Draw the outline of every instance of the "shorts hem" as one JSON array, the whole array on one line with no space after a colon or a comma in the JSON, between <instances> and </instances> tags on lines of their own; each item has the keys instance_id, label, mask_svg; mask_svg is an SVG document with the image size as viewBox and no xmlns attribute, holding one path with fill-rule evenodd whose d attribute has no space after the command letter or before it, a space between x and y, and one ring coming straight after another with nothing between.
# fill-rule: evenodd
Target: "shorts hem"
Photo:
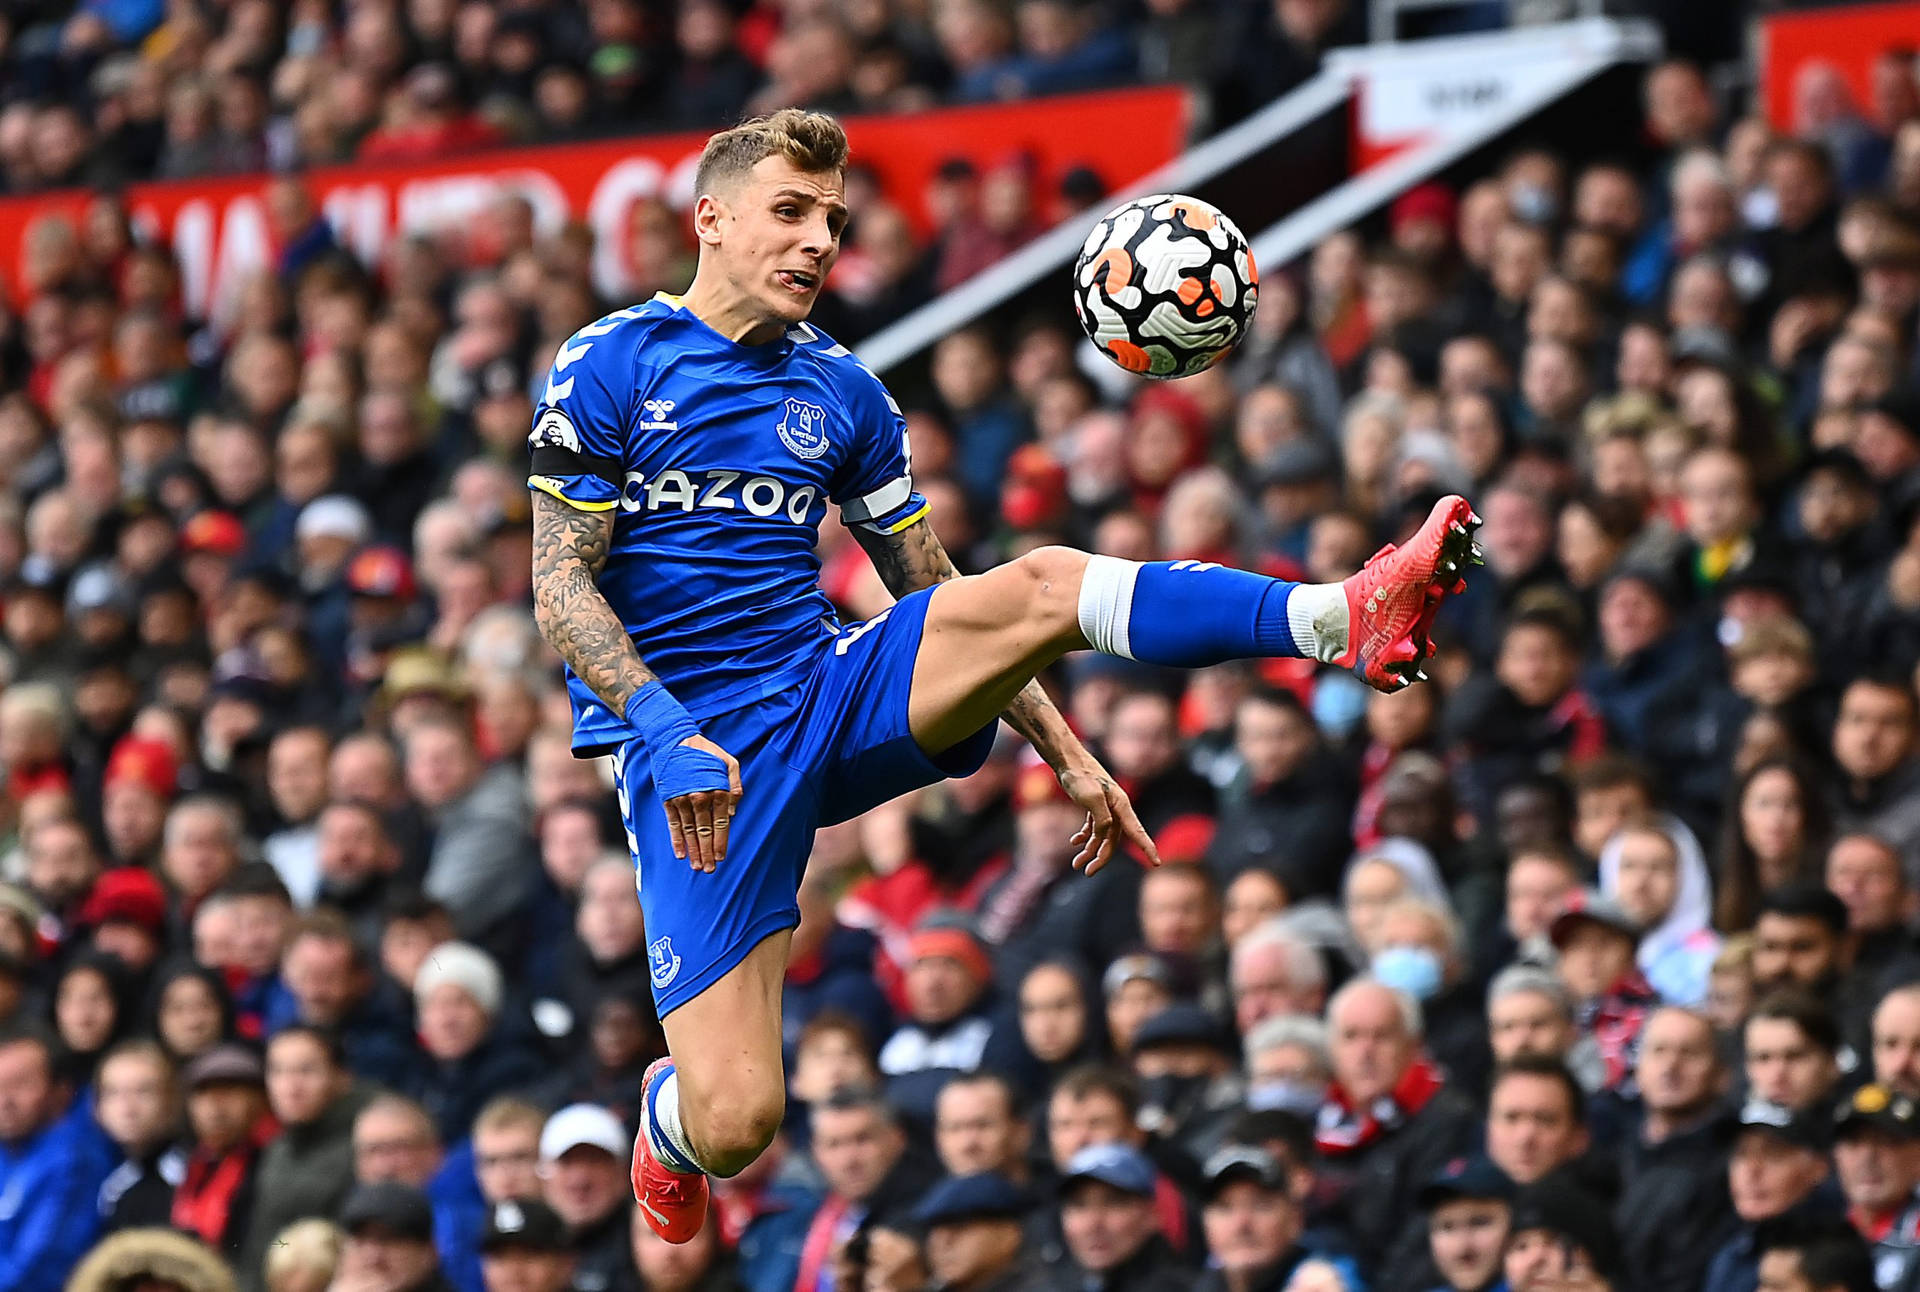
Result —
<instances>
[{"instance_id":1,"label":"shorts hem","mask_svg":"<svg viewBox=\"0 0 1920 1292\"><path fill-rule=\"evenodd\" d=\"M705 967L691 977L678 979L665 989L655 989L656 1012L661 1019L702 993L743 960L748 952L767 937L782 930L797 927L800 918L797 904L757 919Z\"/></svg>"}]
</instances>

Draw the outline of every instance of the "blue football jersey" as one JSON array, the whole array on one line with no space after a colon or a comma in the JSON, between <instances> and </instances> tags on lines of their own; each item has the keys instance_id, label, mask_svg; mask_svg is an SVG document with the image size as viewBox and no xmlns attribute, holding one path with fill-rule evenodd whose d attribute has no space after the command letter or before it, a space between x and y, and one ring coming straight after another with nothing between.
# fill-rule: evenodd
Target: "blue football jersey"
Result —
<instances>
[{"instance_id":1,"label":"blue football jersey","mask_svg":"<svg viewBox=\"0 0 1920 1292\"><path fill-rule=\"evenodd\" d=\"M922 518L928 508L912 485L904 418L880 381L844 348L803 322L769 345L742 345L724 337L663 293L645 304L616 312L580 330L558 350L533 419L529 485L583 510L613 513L613 541L597 585L648 665L696 718L726 712L798 684L841 627L819 585L818 526L831 499L846 523L894 533ZM569 671L576 752L604 751L633 735L621 715L610 711Z\"/></svg>"}]
</instances>

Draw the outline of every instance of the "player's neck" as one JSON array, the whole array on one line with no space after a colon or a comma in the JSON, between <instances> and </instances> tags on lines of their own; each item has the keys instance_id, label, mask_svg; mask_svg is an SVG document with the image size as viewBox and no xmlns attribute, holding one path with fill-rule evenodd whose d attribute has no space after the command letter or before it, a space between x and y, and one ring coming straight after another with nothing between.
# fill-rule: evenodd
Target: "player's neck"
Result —
<instances>
[{"instance_id":1,"label":"player's neck","mask_svg":"<svg viewBox=\"0 0 1920 1292\"><path fill-rule=\"evenodd\" d=\"M770 344L783 337L787 326L784 321L770 318L749 298L717 275L696 272L693 282L680 299L681 308L693 314L715 332L735 343L749 346Z\"/></svg>"}]
</instances>

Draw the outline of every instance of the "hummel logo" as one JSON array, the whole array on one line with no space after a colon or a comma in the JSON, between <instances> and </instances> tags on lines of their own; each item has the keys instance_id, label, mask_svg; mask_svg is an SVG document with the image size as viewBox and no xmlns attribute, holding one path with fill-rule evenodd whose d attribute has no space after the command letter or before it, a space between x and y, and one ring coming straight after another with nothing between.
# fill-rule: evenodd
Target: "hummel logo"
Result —
<instances>
[{"instance_id":1,"label":"hummel logo","mask_svg":"<svg viewBox=\"0 0 1920 1292\"><path fill-rule=\"evenodd\" d=\"M675 400L649 399L642 402L645 419L638 425L641 431L677 431L677 422L668 419L675 407Z\"/></svg>"}]
</instances>

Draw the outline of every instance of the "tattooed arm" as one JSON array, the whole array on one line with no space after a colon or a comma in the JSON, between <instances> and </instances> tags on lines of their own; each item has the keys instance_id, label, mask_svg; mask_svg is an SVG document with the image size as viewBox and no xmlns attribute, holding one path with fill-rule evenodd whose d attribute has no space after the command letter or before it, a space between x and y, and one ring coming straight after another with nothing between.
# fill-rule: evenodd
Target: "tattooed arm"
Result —
<instances>
[{"instance_id":1,"label":"tattooed arm","mask_svg":"<svg viewBox=\"0 0 1920 1292\"><path fill-rule=\"evenodd\" d=\"M1158 851L1121 787L1076 736L1037 679L1030 679L1002 715L1012 728L1028 740L1055 773L1064 792L1087 813L1087 821L1071 842L1080 849L1072 864L1090 874L1107 864L1122 842L1130 843L1149 864L1159 865ZM856 525L854 532L889 591L897 598L910 592L961 577L927 521L922 519L896 534L880 534Z\"/></svg>"},{"instance_id":2,"label":"tattooed arm","mask_svg":"<svg viewBox=\"0 0 1920 1292\"><path fill-rule=\"evenodd\" d=\"M613 532L613 512L585 512L536 489L531 493L533 512L533 595L535 616L540 632L587 687L618 716L633 693L656 677L639 656L624 626L595 584L606 562Z\"/></svg>"},{"instance_id":3,"label":"tattooed arm","mask_svg":"<svg viewBox=\"0 0 1920 1292\"><path fill-rule=\"evenodd\" d=\"M916 590L961 577L930 525L924 518L896 534L879 534L860 526L853 527L854 535L869 556L887 589L897 598ZM1058 772L1081 760L1093 761L1037 679L1029 681L1002 716Z\"/></svg>"},{"instance_id":4,"label":"tattooed arm","mask_svg":"<svg viewBox=\"0 0 1920 1292\"><path fill-rule=\"evenodd\" d=\"M637 691L658 679L642 660L624 626L595 584L609 554L614 521L611 511L585 512L536 489L533 499L533 595L536 621L542 634L589 689L616 714L632 718L627 705ZM696 868L710 873L727 852L729 824L743 791L735 758L699 733L681 709L682 732L692 732L674 749L649 747L657 787L666 785L664 767L686 774L684 751L717 759L728 788L697 788L662 798L673 852ZM679 707L667 697L655 695L655 699Z\"/></svg>"}]
</instances>

